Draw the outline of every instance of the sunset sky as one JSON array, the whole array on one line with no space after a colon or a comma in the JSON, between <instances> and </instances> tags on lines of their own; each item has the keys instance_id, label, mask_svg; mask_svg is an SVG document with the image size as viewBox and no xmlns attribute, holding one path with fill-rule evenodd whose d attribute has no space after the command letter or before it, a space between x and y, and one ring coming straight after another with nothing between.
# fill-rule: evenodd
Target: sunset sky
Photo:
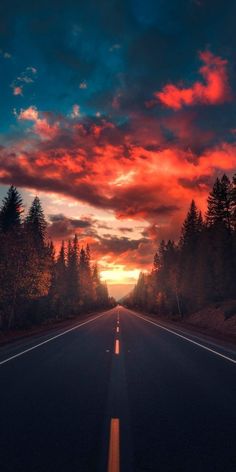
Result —
<instances>
[{"instance_id":1,"label":"sunset sky","mask_svg":"<svg viewBox=\"0 0 236 472\"><path fill-rule=\"evenodd\" d=\"M0 122L1 130L0 153L0 198L5 194L10 183L16 185L22 193L27 208L35 194L41 198L49 225L49 236L57 243L78 233L81 245L90 242L93 255L98 259L103 278L107 280L111 294L118 296L127 293L135 282L140 270L150 269L154 253L161 238L178 238L181 222L193 197L204 212L207 195L216 177L225 172L230 176L236 171L236 107L235 103L236 43L235 27L236 1L188 0L112 0L44 1L36 2L24 1L2 2L0 9Z\"/></svg>"}]
</instances>

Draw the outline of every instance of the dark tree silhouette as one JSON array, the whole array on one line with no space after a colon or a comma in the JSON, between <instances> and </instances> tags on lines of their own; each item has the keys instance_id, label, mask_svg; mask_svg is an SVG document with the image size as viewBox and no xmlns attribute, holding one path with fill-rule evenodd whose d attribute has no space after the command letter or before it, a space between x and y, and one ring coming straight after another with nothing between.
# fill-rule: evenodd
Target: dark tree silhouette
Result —
<instances>
[{"instance_id":1,"label":"dark tree silhouette","mask_svg":"<svg viewBox=\"0 0 236 472\"><path fill-rule=\"evenodd\" d=\"M28 326L49 319L63 319L80 314L91 309L106 308L112 305L109 298L106 285L101 283L97 266L92 277L90 248L88 246L80 251L77 235L68 244L67 255L63 241L57 258L53 243L47 240L47 225L40 200L36 196L24 221L23 219L23 204L21 196L15 187L11 186L8 191L3 201L0 212L0 329L7 329Z\"/></svg>"},{"instance_id":2,"label":"dark tree silhouette","mask_svg":"<svg viewBox=\"0 0 236 472\"><path fill-rule=\"evenodd\" d=\"M162 241L159 248L154 257L153 268L151 274L141 274L134 290L127 299L127 303L131 306L135 306L141 309L152 311L160 314L186 316L190 313L211 303L216 303L235 298L236 262L236 176L231 180L224 174L221 178L217 178L212 190L209 195L205 222L194 201L192 201L182 227L179 243Z\"/></svg>"},{"instance_id":3,"label":"dark tree silhouette","mask_svg":"<svg viewBox=\"0 0 236 472\"><path fill-rule=\"evenodd\" d=\"M44 214L41 203L38 197L36 196L32 203L31 208L30 206L29 212L26 218L26 222L25 223L27 232L29 233L35 245L38 249L42 249L45 245L46 233L47 224L45 219Z\"/></svg>"},{"instance_id":4,"label":"dark tree silhouette","mask_svg":"<svg viewBox=\"0 0 236 472\"><path fill-rule=\"evenodd\" d=\"M229 230L231 226L231 207L232 189L232 185L230 181L225 174L221 179L217 178L212 190L208 198L208 208L206 218L206 222L209 227L216 224L224 224Z\"/></svg>"},{"instance_id":5,"label":"dark tree silhouette","mask_svg":"<svg viewBox=\"0 0 236 472\"><path fill-rule=\"evenodd\" d=\"M23 204L22 199L19 193L16 188L12 185L9 189L6 196L3 200L2 206L0 212L0 227L1 231L5 233L9 230L14 230L15 232L19 229L22 222Z\"/></svg>"}]
</instances>

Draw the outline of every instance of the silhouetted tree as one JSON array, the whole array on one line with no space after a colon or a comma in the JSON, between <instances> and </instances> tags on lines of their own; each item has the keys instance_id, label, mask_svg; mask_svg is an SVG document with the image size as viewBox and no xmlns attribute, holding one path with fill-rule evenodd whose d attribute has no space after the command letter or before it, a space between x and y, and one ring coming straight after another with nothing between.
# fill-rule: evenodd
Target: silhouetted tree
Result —
<instances>
[{"instance_id":1,"label":"silhouetted tree","mask_svg":"<svg viewBox=\"0 0 236 472\"><path fill-rule=\"evenodd\" d=\"M224 225L230 230L231 225L231 206L232 186L227 176L223 175L221 179L217 178L212 190L209 195L208 200L208 207L206 217L206 222L208 226L219 224Z\"/></svg>"},{"instance_id":2,"label":"silhouetted tree","mask_svg":"<svg viewBox=\"0 0 236 472\"><path fill-rule=\"evenodd\" d=\"M79 291L79 251L78 240L77 235L75 235L73 241L68 241L67 267L67 293L69 306L72 313L76 313L78 311Z\"/></svg>"},{"instance_id":3,"label":"silhouetted tree","mask_svg":"<svg viewBox=\"0 0 236 472\"><path fill-rule=\"evenodd\" d=\"M0 229L4 234L9 230L14 230L15 234L20 227L22 222L23 204L21 196L15 187L12 185L9 189L6 196L3 200L2 206L0 212Z\"/></svg>"},{"instance_id":4,"label":"silhouetted tree","mask_svg":"<svg viewBox=\"0 0 236 472\"><path fill-rule=\"evenodd\" d=\"M23 205L21 196L15 187L11 185L4 199L0 211L0 328L7 329L20 326L25 326L39 322L47 318L65 318L71 315L75 315L92 308L108 307L110 303L106 285L101 283L98 272L92 276L91 265L91 256L89 246L80 252L77 235L68 244L67 255L63 242L56 258L53 242L47 242L47 225L40 200L37 196L33 201L25 220L22 219Z\"/></svg>"},{"instance_id":5,"label":"silhouetted tree","mask_svg":"<svg viewBox=\"0 0 236 472\"><path fill-rule=\"evenodd\" d=\"M40 250L45 246L46 232L47 224L44 215L41 203L38 197L36 196L32 203L27 216L26 219L25 227L37 249Z\"/></svg>"},{"instance_id":6,"label":"silhouetted tree","mask_svg":"<svg viewBox=\"0 0 236 472\"><path fill-rule=\"evenodd\" d=\"M182 227L180 239L178 245L171 241L166 242L162 241L158 250L154 257L153 269L150 275L141 274L135 288L129 298L129 305L141 308L148 307L152 311L162 314L179 314L181 317L210 303L222 301L235 296L236 256L236 175L231 180L224 174L221 178L217 178L209 195L205 223L193 200Z\"/></svg>"}]
</instances>

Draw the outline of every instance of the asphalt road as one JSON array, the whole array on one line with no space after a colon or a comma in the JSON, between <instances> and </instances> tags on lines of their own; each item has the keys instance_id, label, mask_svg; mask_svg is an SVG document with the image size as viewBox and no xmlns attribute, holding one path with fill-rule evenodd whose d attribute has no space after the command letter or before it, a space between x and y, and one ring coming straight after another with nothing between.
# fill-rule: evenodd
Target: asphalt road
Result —
<instances>
[{"instance_id":1,"label":"asphalt road","mask_svg":"<svg viewBox=\"0 0 236 472\"><path fill-rule=\"evenodd\" d=\"M236 471L236 350L178 329L174 326L163 326L157 321L142 317L119 306L108 312L88 318L79 326L62 330L56 329L47 334L26 339L0 349L0 472L119 472L137 472L142 471L165 472L227 472Z\"/></svg>"}]
</instances>

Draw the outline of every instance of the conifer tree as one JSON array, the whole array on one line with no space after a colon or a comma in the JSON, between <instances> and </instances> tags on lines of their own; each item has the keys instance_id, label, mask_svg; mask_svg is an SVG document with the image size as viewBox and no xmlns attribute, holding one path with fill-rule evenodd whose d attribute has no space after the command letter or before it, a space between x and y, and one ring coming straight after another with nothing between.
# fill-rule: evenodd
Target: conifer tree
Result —
<instances>
[{"instance_id":1,"label":"conifer tree","mask_svg":"<svg viewBox=\"0 0 236 472\"><path fill-rule=\"evenodd\" d=\"M46 231L47 225L41 203L39 198L36 196L32 203L26 218L26 229L29 233L35 245L39 250L43 248L45 244Z\"/></svg>"},{"instance_id":2,"label":"conifer tree","mask_svg":"<svg viewBox=\"0 0 236 472\"><path fill-rule=\"evenodd\" d=\"M7 195L3 200L2 206L0 212L0 227L1 231L5 233L9 230L14 230L15 232L19 229L22 222L23 204L21 196L15 187L12 184L8 190Z\"/></svg>"},{"instance_id":3,"label":"conifer tree","mask_svg":"<svg viewBox=\"0 0 236 472\"><path fill-rule=\"evenodd\" d=\"M78 240L77 235L75 235L72 242L69 239L68 243L67 266L67 289L68 301L71 312L75 314L77 309L79 298L79 253Z\"/></svg>"},{"instance_id":4,"label":"conifer tree","mask_svg":"<svg viewBox=\"0 0 236 472\"><path fill-rule=\"evenodd\" d=\"M223 175L221 179L217 178L209 195L208 200L208 207L206 217L206 222L209 227L218 224L224 225L229 231L231 227L231 206L232 186L227 176Z\"/></svg>"},{"instance_id":5,"label":"conifer tree","mask_svg":"<svg viewBox=\"0 0 236 472\"><path fill-rule=\"evenodd\" d=\"M64 241L62 241L60 249L55 265L54 272L54 276L52 280L51 290L50 291L50 295L55 313L56 317L63 318L66 314L66 305L67 299L66 301L67 290L66 265L65 246Z\"/></svg>"},{"instance_id":6,"label":"conifer tree","mask_svg":"<svg viewBox=\"0 0 236 472\"><path fill-rule=\"evenodd\" d=\"M231 193L230 197L231 203L230 207L231 213L231 223L232 229L235 233L236 231L236 174L233 176L231 188Z\"/></svg>"},{"instance_id":7,"label":"conifer tree","mask_svg":"<svg viewBox=\"0 0 236 472\"><path fill-rule=\"evenodd\" d=\"M80 252L79 268L80 280L80 294L82 303L86 306L89 306L93 300L93 290L92 277L90 265L90 250L88 246L87 247L85 251L83 247Z\"/></svg>"},{"instance_id":8,"label":"conifer tree","mask_svg":"<svg viewBox=\"0 0 236 472\"><path fill-rule=\"evenodd\" d=\"M145 306L158 313L186 315L210 303L223 301L235 297L236 253L236 174L232 181L225 175L216 180L208 199L207 221L205 223L193 200L183 224L178 247L173 241L161 242L159 249L154 257L153 269L150 275L141 275L133 292L129 299L129 304L143 309L145 299ZM153 293L156 307L153 308ZM153 280L155 288L153 292Z\"/></svg>"},{"instance_id":9,"label":"conifer tree","mask_svg":"<svg viewBox=\"0 0 236 472\"><path fill-rule=\"evenodd\" d=\"M194 200L192 200L189 211L188 212L185 220L182 227L181 237L180 241L180 245L183 247L187 247L191 246L191 248L193 247L196 242L200 229L201 231L202 217L197 208Z\"/></svg>"}]
</instances>

